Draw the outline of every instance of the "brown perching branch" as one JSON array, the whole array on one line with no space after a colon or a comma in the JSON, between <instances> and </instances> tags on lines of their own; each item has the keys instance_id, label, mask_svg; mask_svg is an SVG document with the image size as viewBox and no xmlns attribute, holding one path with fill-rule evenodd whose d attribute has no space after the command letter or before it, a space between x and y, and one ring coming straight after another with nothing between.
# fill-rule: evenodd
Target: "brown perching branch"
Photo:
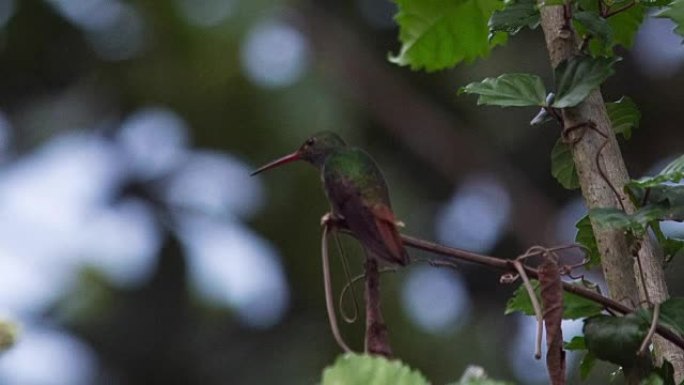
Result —
<instances>
[{"instance_id":1,"label":"brown perching branch","mask_svg":"<svg viewBox=\"0 0 684 385\"><path fill-rule=\"evenodd\" d=\"M450 247L402 234L401 236L405 245L412 248L425 251L444 256L449 260L463 261L473 263L503 271L517 273L514 265L514 261L476 253L460 249ZM575 294L600 304L607 309L623 314L633 313L635 309L598 293L583 287L563 281L563 289L568 292ZM683 338L665 326L658 324L655 329L656 333L674 344L679 348L684 350L684 338ZM537 270L525 265L525 271L529 277L538 278Z\"/></svg>"}]
</instances>

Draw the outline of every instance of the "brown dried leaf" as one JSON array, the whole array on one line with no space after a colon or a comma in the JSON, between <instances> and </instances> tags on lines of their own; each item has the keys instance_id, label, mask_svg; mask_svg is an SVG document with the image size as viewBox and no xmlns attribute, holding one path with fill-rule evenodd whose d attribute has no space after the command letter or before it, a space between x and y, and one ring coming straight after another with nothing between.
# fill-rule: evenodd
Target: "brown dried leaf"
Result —
<instances>
[{"instance_id":1,"label":"brown dried leaf","mask_svg":"<svg viewBox=\"0 0 684 385\"><path fill-rule=\"evenodd\" d=\"M538 268L538 275L541 286L541 293L544 323L546 332L547 352L546 360L548 370L552 385L565 385L565 353L563 349L563 341L561 325L563 310L563 292L559 265L553 257L547 257L542 265Z\"/></svg>"}]
</instances>

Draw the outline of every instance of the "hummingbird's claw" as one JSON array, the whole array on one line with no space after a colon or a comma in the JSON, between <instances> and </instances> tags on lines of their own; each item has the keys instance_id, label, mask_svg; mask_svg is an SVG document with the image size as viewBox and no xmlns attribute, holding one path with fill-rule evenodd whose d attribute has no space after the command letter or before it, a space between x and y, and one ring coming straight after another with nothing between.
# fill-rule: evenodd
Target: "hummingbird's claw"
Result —
<instances>
[{"instance_id":1,"label":"hummingbird's claw","mask_svg":"<svg viewBox=\"0 0 684 385\"><path fill-rule=\"evenodd\" d=\"M403 221L397 220L396 222L395 220L395 225L400 228L405 228L405 223Z\"/></svg>"},{"instance_id":2,"label":"hummingbird's claw","mask_svg":"<svg viewBox=\"0 0 684 385\"><path fill-rule=\"evenodd\" d=\"M332 213L330 212L328 212L321 217L320 223L322 227L326 227L331 220L332 218Z\"/></svg>"},{"instance_id":3,"label":"hummingbird's claw","mask_svg":"<svg viewBox=\"0 0 684 385\"><path fill-rule=\"evenodd\" d=\"M332 224L333 225L338 222L344 221L344 217L340 215L336 214L332 212L328 212L321 217L321 219L320 223L323 228Z\"/></svg>"}]
</instances>

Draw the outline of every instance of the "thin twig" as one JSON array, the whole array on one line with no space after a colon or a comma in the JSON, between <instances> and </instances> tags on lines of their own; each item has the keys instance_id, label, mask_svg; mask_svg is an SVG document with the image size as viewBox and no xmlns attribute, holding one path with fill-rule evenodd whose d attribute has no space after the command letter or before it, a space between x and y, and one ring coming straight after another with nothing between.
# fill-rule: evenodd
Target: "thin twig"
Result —
<instances>
[{"instance_id":1,"label":"thin twig","mask_svg":"<svg viewBox=\"0 0 684 385\"><path fill-rule=\"evenodd\" d=\"M337 232L333 234L337 246L340 259L347 284L345 287L349 286L352 298L353 308L353 314L351 317L347 315L343 305L344 291L340 294L338 305L338 309L343 319L347 323L354 323L358 319L359 313L359 305L353 285L348 285L351 281L351 275L348 261Z\"/></svg>"},{"instance_id":2,"label":"thin twig","mask_svg":"<svg viewBox=\"0 0 684 385\"><path fill-rule=\"evenodd\" d=\"M366 276L364 272L363 274L359 274L350 279L343 287L340 293L339 302L339 306L341 307L343 299L347 292L355 284ZM395 273L398 270L396 268L388 267L384 267L379 270L379 273L382 274L389 272ZM356 319L348 319L350 320L344 319L348 323L353 323L357 320Z\"/></svg>"},{"instance_id":3,"label":"thin twig","mask_svg":"<svg viewBox=\"0 0 684 385\"><path fill-rule=\"evenodd\" d=\"M637 355L641 356L645 355L653 337L654 336L660 315L660 303L655 303L653 311L653 315L651 324L647 334L644 339L637 353Z\"/></svg>"},{"instance_id":4,"label":"thin twig","mask_svg":"<svg viewBox=\"0 0 684 385\"><path fill-rule=\"evenodd\" d=\"M526 289L536 316L537 322L537 330L535 344L535 353L534 355L536 359L541 359L541 343L543 331L543 318L540 304L539 303L535 291L530 282L523 265L520 261L516 259L513 264L519 275L522 278L523 284Z\"/></svg>"},{"instance_id":5,"label":"thin twig","mask_svg":"<svg viewBox=\"0 0 684 385\"><path fill-rule=\"evenodd\" d=\"M330 225L326 223L323 227L321 246L322 264L324 283L324 287L326 304L326 308L331 329L333 335L340 348L347 352L352 352L352 351L345 342L341 334L338 326L334 307L334 303L332 291L332 285L330 275L330 271L328 249L328 237Z\"/></svg>"}]
</instances>

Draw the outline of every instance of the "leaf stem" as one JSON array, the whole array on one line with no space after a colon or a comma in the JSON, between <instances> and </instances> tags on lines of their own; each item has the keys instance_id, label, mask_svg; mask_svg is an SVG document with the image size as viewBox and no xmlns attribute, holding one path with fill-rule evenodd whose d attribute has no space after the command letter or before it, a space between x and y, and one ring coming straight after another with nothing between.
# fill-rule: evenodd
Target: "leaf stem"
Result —
<instances>
[{"instance_id":1,"label":"leaf stem","mask_svg":"<svg viewBox=\"0 0 684 385\"><path fill-rule=\"evenodd\" d=\"M647 353L647 349L655 333L659 318L660 314L660 303L655 303L653 311L653 315L651 324L647 334L644 339L636 355L642 356Z\"/></svg>"}]
</instances>

